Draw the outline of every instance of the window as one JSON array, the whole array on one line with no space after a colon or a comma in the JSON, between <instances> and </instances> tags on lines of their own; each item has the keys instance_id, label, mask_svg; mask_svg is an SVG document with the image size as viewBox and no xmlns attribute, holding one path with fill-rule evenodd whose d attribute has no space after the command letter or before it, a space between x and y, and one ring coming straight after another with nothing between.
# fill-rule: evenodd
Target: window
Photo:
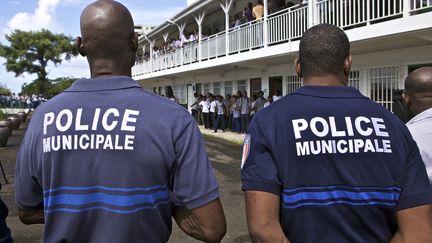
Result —
<instances>
[{"instance_id":1,"label":"window","mask_svg":"<svg viewBox=\"0 0 432 243\"><path fill-rule=\"evenodd\" d=\"M220 95L221 93L221 87L220 89L221 84L220 82L217 82L213 83L213 94L216 95Z\"/></svg>"},{"instance_id":2,"label":"window","mask_svg":"<svg viewBox=\"0 0 432 243\"><path fill-rule=\"evenodd\" d=\"M187 97L186 92L187 94L186 86L174 86L174 96L175 96L178 103L181 104L187 104Z\"/></svg>"},{"instance_id":3,"label":"window","mask_svg":"<svg viewBox=\"0 0 432 243\"><path fill-rule=\"evenodd\" d=\"M224 81L225 96L228 95L232 95L233 93L233 82L231 81L226 81L225 83Z\"/></svg>"},{"instance_id":4,"label":"window","mask_svg":"<svg viewBox=\"0 0 432 243\"><path fill-rule=\"evenodd\" d=\"M294 92L299 88L302 86L302 79L297 75L292 75L287 77L287 94L290 94Z\"/></svg>"},{"instance_id":5,"label":"window","mask_svg":"<svg viewBox=\"0 0 432 243\"><path fill-rule=\"evenodd\" d=\"M360 72L358 71L351 71L350 74L348 81L348 86L353 87L359 90L360 88Z\"/></svg>"},{"instance_id":6,"label":"window","mask_svg":"<svg viewBox=\"0 0 432 243\"><path fill-rule=\"evenodd\" d=\"M203 86L203 94L205 95L210 92L210 83L204 83Z\"/></svg>"},{"instance_id":7,"label":"window","mask_svg":"<svg viewBox=\"0 0 432 243\"><path fill-rule=\"evenodd\" d=\"M388 110L393 111L393 98L394 92L398 89L399 75L399 67L395 66L391 67L374 68L369 70L370 90L370 98L380 104L387 108Z\"/></svg>"},{"instance_id":8,"label":"window","mask_svg":"<svg viewBox=\"0 0 432 243\"><path fill-rule=\"evenodd\" d=\"M236 82L237 90L238 91L246 91L246 80L241 80Z\"/></svg>"}]
</instances>

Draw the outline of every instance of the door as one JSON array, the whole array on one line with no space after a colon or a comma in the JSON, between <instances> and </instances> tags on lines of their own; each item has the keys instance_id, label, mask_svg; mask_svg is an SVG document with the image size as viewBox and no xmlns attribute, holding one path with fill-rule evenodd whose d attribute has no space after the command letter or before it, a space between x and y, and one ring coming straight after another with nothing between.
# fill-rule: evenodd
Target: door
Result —
<instances>
[{"instance_id":1,"label":"door","mask_svg":"<svg viewBox=\"0 0 432 243\"><path fill-rule=\"evenodd\" d=\"M250 89L249 96L251 97L254 95L252 94L256 94L260 91L261 91L262 86L262 82L261 78L252 78L254 79L250 79Z\"/></svg>"},{"instance_id":2,"label":"door","mask_svg":"<svg viewBox=\"0 0 432 243\"><path fill-rule=\"evenodd\" d=\"M282 87L283 83L282 80L283 80L282 76L277 76L275 77L270 77L269 80L269 87L270 95L275 95L276 91L279 91L279 94L282 95Z\"/></svg>"}]
</instances>

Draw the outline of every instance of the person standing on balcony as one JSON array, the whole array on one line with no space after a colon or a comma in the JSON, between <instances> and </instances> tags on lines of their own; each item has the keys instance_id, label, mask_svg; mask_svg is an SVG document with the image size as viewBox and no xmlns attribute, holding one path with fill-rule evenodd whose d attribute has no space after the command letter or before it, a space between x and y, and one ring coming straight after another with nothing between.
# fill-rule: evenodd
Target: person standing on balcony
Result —
<instances>
[{"instance_id":1,"label":"person standing on balcony","mask_svg":"<svg viewBox=\"0 0 432 243\"><path fill-rule=\"evenodd\" d=\"M284 10L284 5L283 0L271 0L271 14L276 13L282 10L283 8Z\"/></svg>"},{"instance_id":2,"label":"person standing on balcony","mask_svg":"<svg viewBox=\"0 0 432 243\"><path fill-rule=\"evenodd\" d=\"M246 18L247 22L251 22L255 20L255 17L253 15L253 6L252 2L248 2L246 7L244 8L243 12L243 16Z\"/></svg>"},{"instance_id":3,"label":"person standing on balcony","mask_svg":"<svg viewBox=\"0 0 432 243\"><path fill-rule=\"evenodd\" d=\"M355 88L347 87L352 62L349 40L344 31L330 24L321 24L308 29L300 40L299 58L295 60L295 71L304 79L304 86L255 115L245 139L241 173L242 187L245 192L248 227L252 239L256 242L371 242L432 242L432 189L418 149L406 126L388 110L364 96Z\"/></svg>"},{"instance_id":4,"label":"person standing on balcony","mask_svg":"<svg viewBox=\"0 0 432 243\"><path fill-rule=\"evenodd\" d=\"M159 243L168 241L171 233L173 217L184 232L204 242L220 242L226 231L226 222L219 199L218 187L211 164L208 159L200 131L188 112L172 102L144 90L130 77L138 45L138 35L134 31L133 19L128 9L116 1L98 0L86 7L81 16L81 36L76 40L79 53L87 57L92 78L78 80L67 90L40 106L33 115L17 156L15 187L19 218L26 224L44 224L44 242L90 242L94 243L111 242L121 243L138 242Z\"/></svg>"},{"instance_id":5,"label":"person standing on balcony","mask_svg":"<svg viewBox=\"0 0 432 243\"><path fill-rule=\"evenodd\" d=\"M404 101L407 108L407 114L410 119L407 123L409 129L420 150L424 163L425 163L430 182L432 183L432 67L423 67L425 68L420 68L411 73L405 80L405 91L403 95Z\"/></svg>"},{"instance_id":6,"label":"person standing on balcony","mask_svg":"<svg viewBox=\"0 0 432 243\"><path fill-rule=\"evenodd\" d=\"M262 0L257 0L256 4L252 11L252 13L254 18L257 22L261 22L264 15L264 8Z\"/></svg>"},{"instance_id":7,"label":"person standing on balcony","mask_svg":"<svg viewBox=\"0 0 432 243\"><path fill-rule=\"evenodd\" d=\"M251 104L250 99L246 91L243 91L242 93L242 97L240 98L241 116L241 131L242 133L246 133L247 132L250 118L250 110Z\"/></svg>"}]
</instances>

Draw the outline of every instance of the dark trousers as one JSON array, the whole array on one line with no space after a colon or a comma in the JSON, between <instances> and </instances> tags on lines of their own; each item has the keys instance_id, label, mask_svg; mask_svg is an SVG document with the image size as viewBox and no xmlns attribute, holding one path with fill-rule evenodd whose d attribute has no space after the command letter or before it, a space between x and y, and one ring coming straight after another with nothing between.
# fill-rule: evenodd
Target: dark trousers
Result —
<instances>
[{"instance_id":1,"label":"dark trousers","mask_svg":"<svg viewBox=\"0 0 432 243\"><path fill-rule=\"evenodd\" d=\"M221 114L218 114L217 118L215 122L214 131L216 132L220 127L223 132L225 129L225 115Z\"/></svg>"},{"instance_id":2,"label":"dark trousers","mask_svg":"<svg viewBox=\"0 0 432 243\"><path fill-rule=\"evenodd\" d=\"M249 115L247 114L241 114L241 131L242 133L246 133L248 128L249 122Z\"/></svg>"},{"instance_id":3,"label":"dark trousers","mask_svg":"<svg viewBox=\"0 0 432 243\"><path fill-rule=\"evenodd\" d=\"M241 131L240 118L240 117L238 118L233 118L232 121L232 131L235 132L239 132Z\"/></svg>"},{"instance_id":4,"label":"dark trousers","mask_svg":"<svg viewBox=\"0 0 432 243\"><path fill-rule=\"evenodd\" d=\"M214 128L215 122L215 113L213 112L208 113L210 114L210 128Z\"/></svg>"},{"instance_id":5,"label":"dark trousers","mask_svg":"<svg viewBox=\"0 0 432 243\"><path fill-rule=\"evenodd\" d=\"M226 121L225 125L226 123L225 129L228 130L232 130L232 114L227 115L229 116L225 116Z\"/></svg>"},{"instance_id":6,"label":"dark trousers","mask_svg":"<svg viewBox=\"0 0 432 243\"><path fill-rule=\"evenodd\" d=\"M206 129L210 128L210 113L207 113L203 112L202 115L203 113L204 126Z\"/></svg>"},{"instance_id":7,"label":"dark trousers","mask_svg":"<svg viewBox=\"0 0 432 243\"><path fill-rule=\"evenodd\" d=\"M196 120L195 121L199 122L198 121L197 113L198 115L198 113L196 109L192 109L191 112L192 117Z\"/></svg>"}]
</instances>

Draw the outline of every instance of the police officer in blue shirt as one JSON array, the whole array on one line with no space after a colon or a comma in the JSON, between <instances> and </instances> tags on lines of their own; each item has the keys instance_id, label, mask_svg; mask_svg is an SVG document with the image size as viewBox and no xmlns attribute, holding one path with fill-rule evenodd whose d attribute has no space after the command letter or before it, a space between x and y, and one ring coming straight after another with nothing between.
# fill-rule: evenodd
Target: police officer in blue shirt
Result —
<instances>
[{"instance_id":1,"label":"police officer in blue shirt","mask_svg":"<svg viewBox=\"0 0 432 243\"><path fill-rule=\"evenodd\" d=\"M419 151L408 130L393 114L364 96L354 88L346 87L352 61L348 39L344 32L335 26L324 24L309 29L303 36L300 43L299 57L295 62L296 71L304 79L304 86L255 115L245 140L243 161L241 174L245 195L249 230L254 242L260 242L432 242L432 192Z\"/></svg>"},{"instance_id":2,"label":"police officer in blue shirt","mask_svg":"<svg viewBox=\"0 0 432 243\"><path fill-rule=\"evenodd\" d=\"M25 224L45 223L44 242L167 242L171 232L171 216L175 219L182 230L197 239L209 242L219 242L225 233L225 219L219 199L218 186L206 154L202 138L196 124L187 111L170 101L145 91L130 77L138 42L130 12L122 5L114 1L99 0L89 5L81 15L81 37L76 39L79 53L87 57L91 72L91 79L78 80L67 90L39 107L34 114L18 154L16 170L16 201L21 219Z\"/></svg>"}]
</instances>

